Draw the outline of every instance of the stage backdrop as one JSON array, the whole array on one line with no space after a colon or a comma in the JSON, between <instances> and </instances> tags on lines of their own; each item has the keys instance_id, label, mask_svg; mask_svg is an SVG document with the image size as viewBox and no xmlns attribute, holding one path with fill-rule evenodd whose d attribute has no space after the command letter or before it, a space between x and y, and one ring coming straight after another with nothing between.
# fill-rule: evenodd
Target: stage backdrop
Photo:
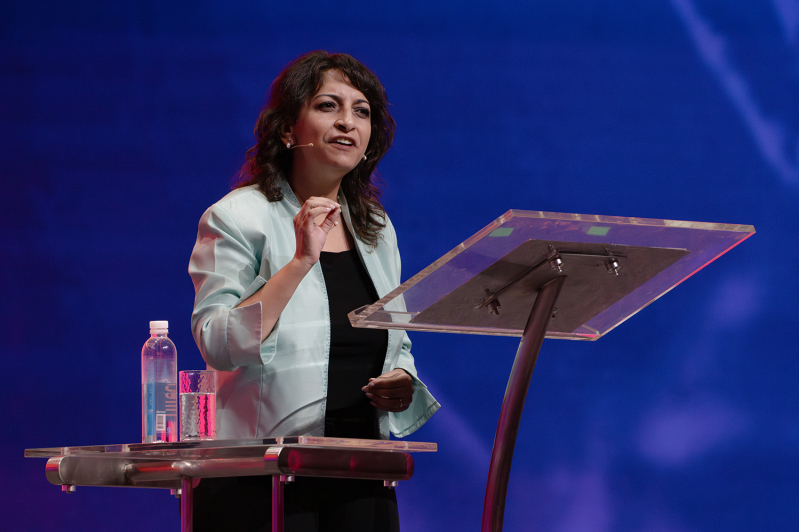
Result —
<instances>
[{"instance_id":1,"label":"stage backdrop","mask_svg":"<svg viewBox=\"0 0 799 532\"><path fill-rule=\"evenodd\" d=\"M793 531L799 529L799 422L797 349L799 150L799 0L635 0L551 2L184 2L72 2L7 0L0 9L0 168L2 380L1 384L0 491L3 530L178 530L178 503L164 491L82 488L69 497L45 480L43 459L22 459L25 447L134 442L140 438L139 358L150 320L168 319L182 370L205 366L189 333L193 290L186 268L202 212L228 191L252 141L252 128L271 80L294 57L313 48L351 53L372 68L386 85L397 125L396 142L379 169L386 184L383 199L400 237L404 281L510 208L546 211L753 224L758 233L596 343L545 341L532 382L515 451L504 530L599 532ZM438 442L439 453L416 457L417 475L398 489L403 527L408 531L478 530L493 434L517 340L416 332L413 351L422 377L444 406L411 440Z\"/></svg>"}]
</instances>

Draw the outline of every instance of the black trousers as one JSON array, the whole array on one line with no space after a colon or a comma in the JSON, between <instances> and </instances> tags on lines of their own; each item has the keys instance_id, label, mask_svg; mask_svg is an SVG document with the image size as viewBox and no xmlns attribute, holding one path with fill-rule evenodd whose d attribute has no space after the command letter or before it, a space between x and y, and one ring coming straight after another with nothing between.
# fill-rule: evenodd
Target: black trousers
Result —
<instances>
[{"instance_id":1,"label":"black trousers","mask_svg":"<svg viewBox=\"0 0 799 532\"><path fill-rule=\"evenodd\" d=\"M284 498L285 518L285 532L399 532L399 520L395 490L383 486L382 481L301 477L296 477L294 482L285 484ZM195 532L228 531L242 532L271 531L271 476L263 477L242 477L211 479L203 479L194 490L193 521Z\"/></svg>"},{"instance_id":2,"label":"black trousers","mask_svg":"<svg viewBox=\"0 0 799 532\"><path fill-rule=\"evenodd\" d=\"M284 485L284 532L399 532L399 518L395 490L384 487L382 480L373 480L295 477L295 481ZM194 490L193 509L194 532L271 532L271 510L272 476L260 477L241 477L203 479ZM325 435L331 437L373 439L380 438L376 411L365 398L357 405L325 412Z\"/></svg>"}]
</instances>

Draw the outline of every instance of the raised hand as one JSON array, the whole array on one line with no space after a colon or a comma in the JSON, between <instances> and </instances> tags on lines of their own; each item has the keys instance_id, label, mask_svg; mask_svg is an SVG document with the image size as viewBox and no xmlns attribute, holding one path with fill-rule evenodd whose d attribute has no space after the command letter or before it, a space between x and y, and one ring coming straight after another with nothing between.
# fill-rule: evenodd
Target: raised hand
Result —
<instances>
[{"instance_id":1,"label":"raised hand","mask_svg":"<svg viewBox=\"0 0 799 532\"><path fill-rule=\"evenodd\" d=\"M341 213L341 205L325 197L310 197L305 202L300 211L293 219L295 229L296 245L295 258L310 266L318 261L329 232L338 221Z\"/></svg>"}]
</instances>

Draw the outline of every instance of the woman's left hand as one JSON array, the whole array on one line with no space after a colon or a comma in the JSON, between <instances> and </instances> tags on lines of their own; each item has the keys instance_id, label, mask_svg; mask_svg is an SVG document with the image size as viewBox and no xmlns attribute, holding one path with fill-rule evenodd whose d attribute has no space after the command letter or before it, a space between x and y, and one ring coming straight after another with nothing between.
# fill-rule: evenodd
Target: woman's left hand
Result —
<instances>
[{"instance_id":1,"label":"woman's left hand","mask_svg":"<svg viewBox=\"0 0 799 532\"><path fill-rule=\"evenodd\" d=\"M408 409L412 400L412 396L414 392L412 377L402 369L396 369L383 374L376 378L370 378L368 384L362 388L366 395L370 400L372 405L381 410L392 412L401 412Z\"/></svg>"}]
</instances>

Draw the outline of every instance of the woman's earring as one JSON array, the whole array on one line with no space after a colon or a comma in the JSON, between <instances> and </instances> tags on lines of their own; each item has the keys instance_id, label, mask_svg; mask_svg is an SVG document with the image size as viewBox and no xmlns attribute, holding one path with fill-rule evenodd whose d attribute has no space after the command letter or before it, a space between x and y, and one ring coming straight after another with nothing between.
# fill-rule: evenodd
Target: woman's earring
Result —
<instances>
[{"instance_id":1,"label":"woman's earring","mask_svg":"<svg viewBox=\"0 0 799 532\"><path fill-rule=\"evenodd\" d=\"M286 144L286 148L289 149L290 149L291 145L291 137L289 134L288 141Z\"/></svg>"},{"instance_id":2,"label":"woman's earring","mask_svg":"<svg viewBox=\"0 0 799 532\"><path fill-rule=\"evenodd\" d=\"M364 161L367 160L367 157L364 153L363 158Z\"/></svg>"}]
</instances>

